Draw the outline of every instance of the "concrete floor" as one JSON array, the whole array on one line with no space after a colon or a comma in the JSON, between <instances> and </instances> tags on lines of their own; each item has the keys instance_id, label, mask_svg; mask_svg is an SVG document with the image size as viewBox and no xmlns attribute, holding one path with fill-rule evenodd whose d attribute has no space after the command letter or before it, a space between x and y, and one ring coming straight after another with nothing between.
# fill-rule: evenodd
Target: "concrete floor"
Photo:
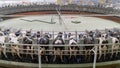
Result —
<instances>
[{"instance_id":1,"label":"concrete floor","mask_svg":"<svg viewBox=\"0 0 120 68\"><path fill-rule=\"evenodd\" d=\"M62 19L63 19L62 23L60 26L59 19L58 15L53 14L51 15L44 15L34 16L24 17L12 19L1 22L0 21L0 26L3 26L8 28L12 27L11 28L19 29L22 28L24 30L32 29L35 30L50 31L79 31L92 30L99 29L101 30L107 28L109 29L114 28L120 28L120 24L113 21L111 21L99 18L91 17L85 17L77 15L62 15ZM42 21L51 22L51 18L53 18L53 21L57 23L54 24L52 24L41 22ZM80 21L81 23L76 24L71 22L73 21Z\"/></svg>"}]
</instances>

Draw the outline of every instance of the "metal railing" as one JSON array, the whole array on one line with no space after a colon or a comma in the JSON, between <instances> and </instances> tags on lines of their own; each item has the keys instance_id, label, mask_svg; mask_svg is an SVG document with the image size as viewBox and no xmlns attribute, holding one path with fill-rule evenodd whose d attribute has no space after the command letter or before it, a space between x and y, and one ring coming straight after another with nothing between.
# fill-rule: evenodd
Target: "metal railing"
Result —
<instances>
[{"instance_id":1,"label":"metal railing","mask_svg":"<svg viewBox=\"0 0 120 68\"><path fill-rule=\"evenodd\" d=\"M39 68L41 65L41 59L42 61L41 57L44 55L49 55L54 56L57 54L53 53L57 50L53 49L57 47L58 48L62 47L61 52L62 52L62 56L68 56L81 55L79 56L89 57L89 55L94 55L94 61L91 62L95 62L93 64L93 68L97 67L96 66L96 62L98 61L98 57L96 57L100 55L99 51L102 51L102 53L100 54L105 55L109 54L114 56L113 54L117 52L120 53L120 43L114 45L117 46L118 46L118 48L112 49L112 45L113 45L112 43L106 44L101 44L101 45L105 45L109 48L101 50L98 48L100 45L100 44L86 44L70 45L51 45L53 44L47 45L31 44L19 44L7 43L3 43L5 44L1 44L0 48L0 52L4 54L5 55L7 56L4 58L8 58L10 57L6 54L12 54L12 58L13 56L14 58L16 53L20 59L21 57L19 56L24 55L32 55L30 56L34 58L33 55L37 55L38 56L39 64ZM87 51L85 47L91 47L89 46L94 47L88 50ZM69 49L72 47L77 47L77 49L72 49L74 50ZM44 47L48 47L48 49L43 50ZM71 53L73 52L78 52L77 54ZM105 58L107 57L108 59L108 56L104 56L106 57L102 57L100 58ZM42 54L42 52L46 52L46 54ZM120 57L120 55L117 54L117 57ZM106 61L112 61L110 60L112 59L108 60ZM90 54L88 53L85 52L90 52ZM119 60L120 58L116 59ZM22 58L24 58L23 56ZM86 61L85 59L84 61Z\"/></svg>"},{"instance_id":2,"label":"metal railing","mask_svg":"<svg viewBox=\"0 0 120 68\"><path fill-rule=\"evenodd\" d=\"M71 45L67 44L69 45L65 44L66 45L51 45L53 44L48 45L34 44L21 44L7 43L3 43L5 44L0 44L1 46L0 47L3 48L5 48L2 46L6 46L5 47L7 51L5 52L13 52L10 50L12 50L11 46L18 46L19 48L19 50L21 54L26 54L22 51L26 50L37 51L38 51L38 47L44 48L45 47L54 47L51 49L52 48L50 48L44 51L52 51L53 52L54 51L53 48L55 47L59 47L57 48L62 47L68 47L68 48L72 47L76 47L81 48L89 46L93 47L101 45L106 45L110 48L107 49L109 52L106 53L112 53L109 51L113 50L111 48L111 47L113 44L112 43L106 44L85 44ZM23 45L24 46L32 47L34 49L23 49ZM75 51L87 51L84 49L80 49L78 50L72 50ZM63 48L62 52L63 50L63 52L66 51L71 51L68 49ZM120 43L115 44L118 46L120 46ZM120 50L120 47L117 49ZM31 54L35 54L33 53L28 53ZM49 50L49 49L50 49L51 50ZM66 55L66 54L65 53L65 55Z\"/></svg>"},{"instance_id":3,"label":"metal railing","mask_svg":"<svg viewBox=\"0 0 120 68\"><path fill-rule=\"evenodd\" d=\"M99 55L99 50L100 52L99 47L98 49L99 44L85 44L71 45L46 45L32 44L18 44L4 43L5 44L1 44L0 48L1 50L0 51L4 53L4 56L6 54L7 56L7 52L9 54L13 54L11 53L15 54L19 53L19 55L39 55L42 51L42 48L47 47L49 48L45 50L44 51L47 53L45 54L41 54L42 55L50 55L55 56L55 55L54 51L55 52L54 48L58 48L62 47L61 52L62 52L62 56L78 55L82 56L86 56L86 55L86 53L84 52L88 51L92 51L90 52L92 53L88 54L87 55L94 55L94 54L95 48L94 50L95 46L97 46L97 52L95 54L98 55ZM104 49L100 51L106 51L105 55L106 54L107 56L107 54L111 54L113 50L114 50L114 53L119 52L120 52L120 47L116 49L113 49L112 50L112 45L114 44L101 44L103 45L107 45L108 48L106 49L108 50ZM93 48L93 49L91 48L90 50L86 50L85 47L89 47L92 46ZM77 49L72 49L74 50L69 49L72 47L77 47ZM75 54L74 53L70 53L72 52L79 52ZM120 46L120 44L116 44L117 47L117 45ZM99 61L97 58L99 57L96 57L97 61ZM40 52L39 54L39 51L40 50L41 50ZM8 55L7 58L9 57ZM109 61L111 60L106 60ZM38 48L40 47L40 49ZM105 53L101 53L103 54ZM84 61L86 61L85 59ZM24 48L25 47L27 48ZM68 53L65 53L66 52Z\"/></svg>"}]
</instances>

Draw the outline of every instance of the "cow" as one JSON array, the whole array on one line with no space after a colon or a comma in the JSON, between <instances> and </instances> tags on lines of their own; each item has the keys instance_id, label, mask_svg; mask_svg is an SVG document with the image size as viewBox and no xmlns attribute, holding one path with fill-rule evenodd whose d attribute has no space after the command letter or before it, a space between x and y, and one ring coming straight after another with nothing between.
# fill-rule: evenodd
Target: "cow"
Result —
<instances>
[{"instance_id":1,"label":"cow","mask_svg":"<svg viewBox=\"0 0 120 68\"><path fill-rule=\"evenodd\" d=\"M111 37L113 36L109 37L112 39L112 45L111 50L112 48L111 52L112 51L111 55L111 59L115 51L116 55L117 56L119 48L119 43L118 45L119 41L116 37Z\"/></svg>"},{"instance_id":2,"label":"cow","mask_svg":"<svg viewBox=\"0 0 120 68\"><path fill-rule=\"evenodd\" d=\"M108 35L106 34L101 34L101 35L98 39L99 46L98 47L99 51L99 55L98 60L100 60L102 55L103 53L104 55L104 60L106 56L106 54L108 47L106 44L110 43L108 41Z\"/></svg>"},{"instance_id":3,"label":"cow","mask_svg":"<svg viewBox=\"0 0 120 68\"><path fill-rule=\"evenodd\" d=\"M0 50L4 55L7 59L6 51L6 47L5 40L6 37L3 32L0 32L0 43L1 47L0 45Z\"/></svg>"},{"instance_id":4,"label":"cow","mask_svg":"<svg viewBox=\"0 0 120 68\"><path fill-rule=\"evenodd\" d=\"M10 39L9 42L11 46L11 52L13 57L16 53L18 57L21 58L20 53L20 48L18 44L19 44L19 37L16 36L15 33L10 33L9 36Z\"/></svg>"}]
</instances>

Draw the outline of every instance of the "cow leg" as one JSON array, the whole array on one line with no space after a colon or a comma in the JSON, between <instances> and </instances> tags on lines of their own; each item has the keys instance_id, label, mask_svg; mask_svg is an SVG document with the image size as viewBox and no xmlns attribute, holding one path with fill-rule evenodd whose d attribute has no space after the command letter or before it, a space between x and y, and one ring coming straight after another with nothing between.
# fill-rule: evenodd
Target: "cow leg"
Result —
<instances>
[{"instance_id":1,"label":"cow leg","mask_svg":"<svg viewBox=\"0 0 120 68\"><path fill-rule=\"evenodd\" d=\"M117 58L119 47L120 46L117 46L115 48L116 56Z\"/></svg>"},{"instance_id":2,"label":"cow leg","mask_svg":"<svg viewBox=\"0 0 120 68\"><path fill-rule=\"evenodd\" d=\"M2 54L0 49L0 51L0 57Z\"/></svg>"},{"instance_id":3,"label":"cow leg","mask_svg":"<svg viewBox=\"0 0 120 68\"><path fill-rule=\"evenodd\" d=\"M49 62L48 57L49 56L45 56L46 62Z\"/></svg>"},{"instance_id":4,"label":"cow leg","mask_svg":"<svg viewBox=\"0 0 120 68\"><path fill-rule=\"evenodd\" d=\"M0 46L0 57L2 54L2 48Z\"/></svg>"},{"instance_id":5,"label":"cow leg","mask_svg":"<svg viewBox=\"0 0 120 68\"><path fill-rule=\"evenodd\" d=\"M8 58L6 54L6 48L3 48L3 53L6 58Z\"/></svg>"},{"instance_id":6,"label":"cow leg","mask_svg":"<svg viewBox=\"0 0 120 68\"><path fill-rule=\"evenodd\" d=\"M16 47L17 51L17 54L20 59L22 58L20 55L20 50L18 46L16 46L17 48Z\"/></svg>"},{"instance_id":7,"label":"cow leg","mask_svg":"<svg viewBox=\"0 0 120 68\"><path fill-rule=\"evenodd\" d=\"M43 50L43 55L45 58L44 57L44 62L47 63L49 62L47 54L48 52L47 53L47 48L44 47L42 50Z\"/></svg>"},{"instance_id":8,"label":"cow leg","mask_svg":"<svg viewBox=\"0 0 120 68\"><path fill-rule=\"evenodd\" d=\"M115 47L113 46L115 45L112 45L112 49L111 52L112 50L111 55L111 59L113 56Z\"/></svg>"},{"instance_id":9,"label":"cow leg","mask_svg":"<svg viewBox=\"0 0 120 68\"><path fill-rule=\"evenodd\" d=\"M75 63L76 61L77 57L76 59L77 55L77 50L74 46L74 48L73 51L74 49L73 53L74 59L73 59Z\"/></svg>"},{"instance_id":10,"label":"cow leg","mask_svg":"<svg viewBox=\"0 0 120 68\"><path fill-rule=\"evenodd\" d=\"M27 47L26 50L27 48L26 53L26 57L28 57L30 48L28 45Z\"/></svg>"},{"instance_id":11,"label":"cow leg","mask_svg":"<svg viewBox=\"0 0 120 68\"><path fill-rule=\"evenodd\" d=\"M31 46L31 55L32 61L34 59L33 56L33 46Z\"/></svg>"},{"instance_id":12,"label":"cow leg","mask_svg":"<svg viewBox=\"0 0 120 68\"><path fill-rule=\"evenodd\" d=\"M70 46L70 59L72 55L72 50Z\"/></svg>"},{"instance_id":13,"label":"cow leg","mask_svg":"<svg viewBox=\"0 0 120 68\"><path fill-rule=\"evenodd\" d=\"M12 51L11 55L12 53L12 56L14 56L14 52Z\"/></svg>"},{"instance_id":14,"label":"cow leg","mask_svg":"<svg viewBox=\"0 0 120 68\"><path fill-rule=\"evenodd\" d=\"M57 61L56 60L56 51L54 47L54 55L53 62Z\"/></svg>"},{"instance_id":15,"label":"cow leg","mask_svg":"<svg viewBox=\"0 0 120 68\"><path fill-rule=\"evenodd\" d=\"M106 54L107 46L105 44L103 48L104 55L104 59L105 61Z\"/></svg>"},{"instance_id":16,"label":"cow leg","mask_svg":"<svg viewBox=\"0 0 120 68\"><path fill-rule=\"evenodd\" d=\"M87 61L87 59L88 51L86 49L85 54L85 61Z\"/></svg>"},{"instance_id":17,"label":"cow leg","mask_svg":"<svg viewBox=\"0 0 120 68\"><path fill-rule=\"evenodd\" d=\"M90 61L90 53L91 53L89 49L88 51L88 61Z\"/></svg>"},{"instance_id":18,"label":"cow leg","mask_svg":"<svg viewBox=\"0 0 120 68\"><path fill-rule=\"evenodd\" d=\"M102 49L103 48L99 47L99 55L98 60L100 60L102 55Z\"/></svg>"},{"instance_id":19,"label":"cow leg","mask_svg":"<svg viewBox=\"0 0 120 68\"><path fill-rule=\"evenodd\" d=\"M44 48L45 58L46 62L50 61L48 60L48 56L46 54L48 53L46 48Z\"/></svg>"},{"instance_id":20,"label":"cow leg","mask_svg":"<svg viewBox=\"0 0 120 68\"><path fill-rule=\"evenodd\" d=\"M20 59L21 59L20 53L18 51L17 54Z\"/></svg>"},{"instance_id":21,"label":"cow leg","mask_svg":"<svg viewBox=\"0 0 120 68\"><path fill-rule=\"evenodd\" d=\"M20 55L20 51L18 50L17 49L17 54L20 59L22 58Z\"/></svg>"},{"instance_id":22,"label":"cow leg","mask_svg":"<svg viewBox=\"0 0 120 68\"><path fill-rule=\"evenodd\" d=\"M13 57L15 52L14 46L11 45L11 53Z\"/></svg>"},{"instance_id":23,"label":"cow leg","mask_svg":"<svg viewBox=\"0 0 120 68\"><path fill-rule=\"evenodd\" d=\"M20 59L21 59L20 52L18 45L17 45L14 47L15 51L15 52Z\"/></svg>"},{"instance_id":24,"label":"cow leg","mask_svg":"<svg viewBox=\"0 0 120 68\"><path fill-rule=\"evenodd\" d=\"M57 48L57 56L58 54L56 61L56 63L62 63L63 61L62 54L62 50L61 52L60 48Z\"/></svg>"},{"instance_id":25,"label":"cow leg","mask_svg":"<svg viewBox=\"0 0 120 68\"><path fill-rule=\"evenodd\" d=\"M86 61L90 61L90 52L91 51L87 50L85 52L85 59Z\"/></svg>"},{"instance_id":26,"label":"cow leg","mask_svg":"<svg viewBox=\"0 0 120 68\"><path fill-rule=\"evenodd\" d=\"M62 64L64 62L63 59L62 51L60 49L60 57Z\"/></svg>"}]
</instances>

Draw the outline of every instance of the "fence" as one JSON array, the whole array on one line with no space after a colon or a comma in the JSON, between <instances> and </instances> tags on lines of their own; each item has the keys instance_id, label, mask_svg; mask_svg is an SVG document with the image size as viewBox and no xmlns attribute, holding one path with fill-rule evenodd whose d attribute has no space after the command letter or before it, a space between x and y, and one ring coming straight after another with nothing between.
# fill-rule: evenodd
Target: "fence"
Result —
<instances>
[{"instance_id":1,"label":"fence","mask_svg":"<svg viewBox=\"0 0 120 68\"><path fill-rule=\"evenodd\" d=\"M90 54L93 55L94 54L92 51L92 50L94 50L94 47L97 46L97 47L100 45L98 44L85 44L71 45L50 45L52 44L48 45L44 45L32 44L17 44L5 43L7 44L2 44L2 46L0 48L4 50L3 51L5 51L7 53L16 53L19 52L21 54L25 54L38 55L38 50L39 46L41 49L40 50L45 47L48 47L48 49L44 50L47 52L46 55L55 55L54 52L55 50L54 49L55 47L58 48L62 47L62 50L61 50L63 54L61 55L70 55L70 53L70 52L74 51L72 52L77 51L78 53L76 55L81 55L85 56L85 52L87 51L85 48L86 47L91 47L89 46L93 47L93 49L92 48L88 51L90 51L92 52L92 53ZM103 51L106 51L106 55L107 54L111 54L112 52L112 50L116 50L113 52L120 52L120 48L120 44L116 44L116 46L119 46L119 48L115 49L112 49L112 45L114 44L101 44L103 45L107 45L108 49L107 47L107 50L104 49ZM75 47L78 49L70 50L70 49L70 47ZM99 54L99 50L98 48L97 52L98 56ZM75 54L71 54L72 55L73 55ZM2 52L2 50L0 51ZM24 48L25 47L27 48ZM14 51L15 49L15 52Z\"/></svg>"}]
</instances>

